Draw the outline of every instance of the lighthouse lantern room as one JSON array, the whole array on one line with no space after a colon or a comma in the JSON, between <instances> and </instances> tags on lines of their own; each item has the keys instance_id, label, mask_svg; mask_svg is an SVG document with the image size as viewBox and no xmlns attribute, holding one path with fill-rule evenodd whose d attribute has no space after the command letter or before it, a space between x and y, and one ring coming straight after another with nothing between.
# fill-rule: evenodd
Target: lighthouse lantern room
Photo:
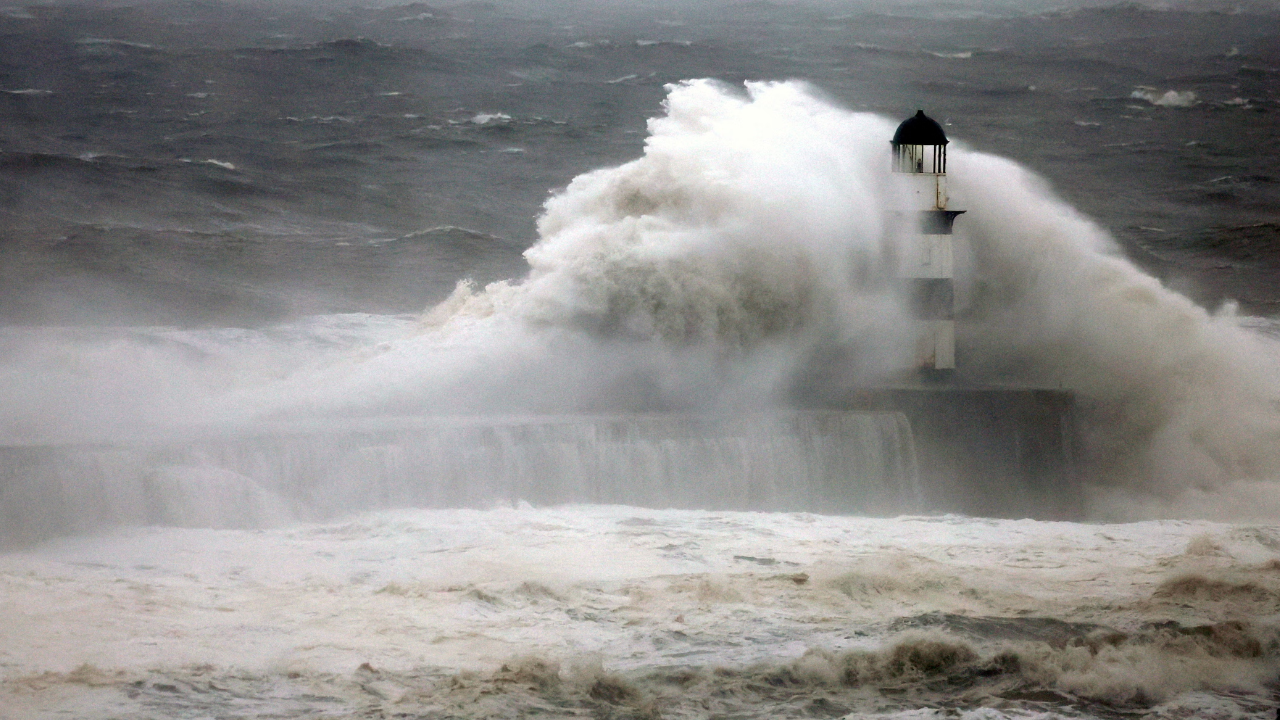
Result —
<instances>
[{"instance_id":1,"label":"lighthouse lantern room","mask_svg":"<svg viewBox=\"0 0 1280 720\"><path fill-rule=\"evenodd\" d=\"M946 148L948 141L939 124L926 116L921 109L916 115L903 122L898 128L892 141L896 159L897 172L916 173L946 174Z\"/></svg>"}]
</instances>

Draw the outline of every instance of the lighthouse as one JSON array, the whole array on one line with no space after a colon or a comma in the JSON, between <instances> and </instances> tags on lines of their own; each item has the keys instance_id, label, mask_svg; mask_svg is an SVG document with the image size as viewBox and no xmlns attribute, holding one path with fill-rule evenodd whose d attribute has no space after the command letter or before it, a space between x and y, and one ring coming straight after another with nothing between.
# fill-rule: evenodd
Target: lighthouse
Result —
<instances>
[{"instance_id":1,"label":"lighthouse","mask_svg":"<svg viewBox=\"0 0 1280 720\"><path fill-rule=\"evenodd\" d=\"M898 126L891 143L893 156L891 168L905 186L905 192L913 206L904 229L904 246L900 256L899 275L906 281L913 315L920 324L914 366L928 379L947 379L956 367L954 301L955 252L951 235L954 219L965 211L947 209L946 169L948 140L940 125L921 110Z\"/></svg>"}]
</instances>

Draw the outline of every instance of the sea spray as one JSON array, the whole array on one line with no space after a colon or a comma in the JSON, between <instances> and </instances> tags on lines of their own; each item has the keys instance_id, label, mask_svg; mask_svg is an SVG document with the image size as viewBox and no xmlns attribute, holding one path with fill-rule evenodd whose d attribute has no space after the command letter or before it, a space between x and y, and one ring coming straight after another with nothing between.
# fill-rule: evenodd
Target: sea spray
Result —
<instances>
[{"instance_id":1,"label":"sea spray","mask_svg":"<svg viewBox=\"0 0 1280 720\"><path fill-rule=\"evenodd\" d=\"M629 163L584 174L547 202L525 276L479 288L467 282L415 324L353 337L345 351L270 332L260 343L210 332L200 342L156 343L142 336L106 345L110 352L79 353L85 342L59 335L37 352L9 353L2 385L4 431L30 441L65 440L73 427L83 436L109 437L125 428L176 428L319 417L660 412L727 413L767 410L785 404L789 388L820 358L839 358L843 388L898 382L909 369L914 333L893 269L906 207L886 160L891 121L838 108L801 83L748 83L742 91L707 80L671 85L662 116L650 120L644 155ZM1132 267L1103 230L1055 198L1039 179L1010 161L968 150L959 141L950 154L953 205L969 209L957 225L957 244L970 253L960 261L959 382L1070 388L1077 393L1085 448L1083 480L1095 487L1095 514L1112 517L1210 514L1225 509L1274 518L1280 511L1280 414L1276 410L1277 342L1244 327L1229 309L1211 314Z\"/></svg>"},{"instance_id":2,"label":"sea spray","mask_svg":"<svg viewBox=\"0 0 1280 720\"><path fill-rule=\"evenodd\" d=\"M745 96L713 82L697 81L670 87L665 116L652 120L644 157L617 168L588 173L547 203L539 241L526 254L532 268L526 280L493 284L479 293L466 284L427 316L429 326L445 332L482 316L506 315L534 327L577 328L596 337L650 340L648 347L713 348L717 358L739 361L772 338L783 337L793 352L775 356L770 381L783 382L819 347L840 346L846 362L865 371L851 382L880 383L904 366L911 331L893 286L894 222L904 205L896 195L882 146L892 127L879 118L837 109L798 83L747 83ZM1245 482L1261 517L1280 512L1280 491L1270 482L1280 471L1280 415L1276 407L1279 347L1274 340L1244 328L1229 308L1213 315L1126 262L1106 232L1052 195L1043 182L1015 163L959 146L952 151L951 187L955 205L970 209L958 226L964 258L959 377L964 382L1072 388L1080 397L1089 481L1100 486L1096 512L1124 516L1130 504L1152 510L1151 500L1117 498L1119 492L1169 498L1164 511L1202 515L1227 500L1215 490ZM744 379L729 372L717 378L732 386Z\"/></svg>"},{"instance_id":3,"label":"sea spray","mask_svg":"<svg viewBox=\"0 0 1280 720\"><path fill-rule=\"evenodd\" d=\"M894 238L887 230L906 205L885 169L880 145L863 141L891 133L891 125L873 115L854 115L820 100L799 83L750 84L746 94L707 80L673 87L663 116L652 120L644 156L630 163L585 174L549 200L539 223L539 239L525 254L531 268L526 276L478 288L464 279L450 298L425 313L421 333L387 344L376 356L296 375L275 388L221 402L214 412L286 415L299 412L388 413L556 413L655 410L707 412L765 409L783 404L793 376L824 348L841 347L869 384L903 372L914 346L900 289L893 281Z\"/></svg>"},{"instance_id":4,"label":"sea spray","mask_svg":"<svg viewBox=\"0 0 1280 720\"><path fill-rule=\"evenodd\" d=\"M965 230L973 253L969 311L960 324L966 373L977 380L1023 382L1073 389L1080 401L1091 481L1110 487L1099 492L1096 513L1122 518L1130 501L1152 510L1152 501L1116 495L1137 493L1164 498L1164 510L1203 516L1226 504L1240 507L1215 491L1250 481L1273 481L1280 473L1280 384L1280 343L1243 325L1229 306L1213 314L1165 287L1123 258L1108 234L1052 196L1034 176L1008 160L962 150L954 154L953 195L972 211L965 216ZM1280 517L1280 488L1270 482L1252 483L1247 491L1257 503L1253 517Z\"/></svg>"}]
</instances>

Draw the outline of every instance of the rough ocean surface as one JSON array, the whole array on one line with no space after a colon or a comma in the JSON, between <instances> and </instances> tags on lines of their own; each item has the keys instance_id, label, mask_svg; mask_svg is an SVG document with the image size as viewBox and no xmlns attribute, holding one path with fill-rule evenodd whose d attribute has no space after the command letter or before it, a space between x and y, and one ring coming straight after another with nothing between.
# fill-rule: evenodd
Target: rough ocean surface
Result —
<instances>
[{"instance_id":1,"label":"rough ocean surface","mask_svg":"<svg viewBox=\"0 0 1280 720\"><path fill-rule=\"evenodd\" d=\"M1068 201L1105 224L1140 263L1212 307L1228 299L1271 313L1276 303L1277 124L1280 19L1272 3L1173 3L1162 10L1138 4L1062 8L1055 3L715 3L420 3L370 6L259 2L50 3L0 6L0 228L1 318L19 323L256 323L321 312L416 312L445 296L460 275L484 282L519 274L542 201L581 172L634 158L669 83L709 76L735 86L745 80L806 79L841 105L898 119L924 107L958 139L1025 164L1048 178Z\"/></svg>"},{"instance_id":2,"label":"rough ocean surface","mask_svg":"<svg viewBox=\"0 0 1280 720\"><path fill-rule=\"evenodd\" d=\"M878 519L775 513L719 513L590 506L535 509L528 506L477 511L400 511L358 516L344 523L255 531L140 529L105 537L66 540L0 559L0 580L8 616L24 619L0 627L0 718L55 718L531 717L684 718L880 717L891 718L1262 718L1274 714L1280 640L1274 625L1280 609L1280 527L1163 521L1113 525L984 520L949 516Z\"/></svg>"},{"instance_id":3,"label":"rough ocean surface","mask_svg":"<svg viewBox=\"0 0 1280 720\"><path fill-rule=\"evenodd\" d=\"M1043 3L458 3L361 6L214 2L0 4L0 625L0 718L175 718L1021 718L1274 718L1280 703L1280 201L1280 12L1269 2L1051 6ZM895 123L923 107L951 136L949 184L957 222L958 384L1072 389L1077 397L1079 523L927 515L910 432L901 414L797 414L787 402L799 382L818 392L900 383L911 352L910 311L892 272L905 196L885 157ZM903 518L839 516L849 509Z\"/></svg>"}]
</instances>

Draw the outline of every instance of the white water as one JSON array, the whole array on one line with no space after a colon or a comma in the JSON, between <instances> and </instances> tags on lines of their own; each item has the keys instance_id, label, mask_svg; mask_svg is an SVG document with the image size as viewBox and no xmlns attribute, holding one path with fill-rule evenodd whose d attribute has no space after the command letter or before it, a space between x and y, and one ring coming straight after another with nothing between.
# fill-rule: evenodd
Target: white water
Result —
<instances>
[{"instance_id":1,"label":"white water","mask_svg":"<svg viewBox=\"0 0 1280 720\"><path fill-rule=\"evenodd\" d=\"M854 717L939 717L905 711L942 705L968 707L971 718L1051 717L1065 706L1144 709L1154 717L1259 717L1273 703L1265 686L1280 669L1274 650L1280 583L1280 528L1169 521L1114 525L975 520L955 517L876 519L776 513L718 513L568 505L553 509L409 510L363 515L336 525L304 525L268 531L141 529L106 538L64 540L27 553L0 556L0 588L8 615L24 621L0 624L0 717L27 720L59 716L148 718L370 716L523 717L539 708L551 717L657 708L665 718L704 718L718 711L753 718L804 717L816 706ZM940 641L977 657L935 667L920 663ZM602 676L635 694L602 699L589 694ZM1018 668L972 676L1002 652L1018 656ZM893 670L893 646L917 651L919 668ZM1216 636L1147 626L1171 620L1186 627L1218 625ZM1020 688L1061 694L1057 701L1016 700ZM856 683L841 679L847 667L864 668ZM984 617L1008 618L998 625L963 624ZM1244 618L1250 623L1242 633L1223 623ZM1249 641L1269 649L1255 657Z\"/></svg>"}]
</instances>

